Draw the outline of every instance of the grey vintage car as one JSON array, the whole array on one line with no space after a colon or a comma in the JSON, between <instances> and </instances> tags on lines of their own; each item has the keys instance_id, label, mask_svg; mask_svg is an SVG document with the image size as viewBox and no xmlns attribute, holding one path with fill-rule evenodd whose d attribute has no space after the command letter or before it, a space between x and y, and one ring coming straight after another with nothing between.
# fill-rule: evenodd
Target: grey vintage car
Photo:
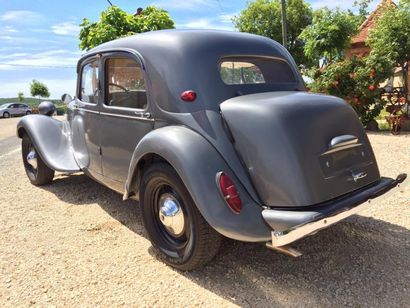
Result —
<instances>
[{"instance_id":1,"label":"grey vintage car","mask_svg":"<svg viewBox=\"0 0 410 308\"><path fill-rule=\"evenodd\" d=\"M302 78L291 56L280 44L264 37L242 33L218 31L170 30L135 35L103 44L85 54L77 64L78 81L76 97L63 96L68 105L67 121L60 121L44 115L25 116L18 124L17 133L22 140L22 157L28 177L35 186L51 183L55 171L70 173L81 171L102 184L122 194L124 200L130 198L139 199L144 224L150 240L165 262L178 269L189 270L205 264L216 255L223 236L241 241L266 243L268 247L296 257L301 253L289 246L292 242L333 224L373 204L387 193L397 189L406 178L404 173L394 179L381 177L369 140L353 109L341 99L330 96L307 93Z\"/></svg>"}]
</instances>

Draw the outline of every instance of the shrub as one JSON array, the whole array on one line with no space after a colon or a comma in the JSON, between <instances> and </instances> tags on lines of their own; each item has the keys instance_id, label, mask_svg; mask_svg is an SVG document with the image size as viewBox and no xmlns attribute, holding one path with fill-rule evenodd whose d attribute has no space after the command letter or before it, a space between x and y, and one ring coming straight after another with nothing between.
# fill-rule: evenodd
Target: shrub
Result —
<instances>
[{"instance_id":1,"label":"shrub","mask_svg":"<svg viewBox=\"0 0 410 308\"><path fill-rule=\"evenodd\" d=\"M310 87L313 92L324 93L337 96L343 99L352 106L357 113L364 127L372 120L378 116L386 103L381 97L381 90L378 85L384 81L392 75L393 63L386 57L370 54L369 56L361 58L354 57L352 58L334 62L322 68L314 70L311 74L314 80Z\"/></svg>"}]
</instances>

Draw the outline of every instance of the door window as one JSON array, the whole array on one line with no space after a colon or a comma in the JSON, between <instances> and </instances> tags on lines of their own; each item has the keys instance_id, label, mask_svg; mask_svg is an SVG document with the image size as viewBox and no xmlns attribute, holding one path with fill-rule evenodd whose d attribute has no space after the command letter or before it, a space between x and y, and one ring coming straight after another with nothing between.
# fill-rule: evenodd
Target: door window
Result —
<instances>
[{"instance_id":1,"label":"door window","mask_svg":"<svg viewBox=\"0 0 410 308\"><path fill-rule=\"evenodd\" d=\"M145 109L147 105L147 99L145 86L142 68L139 63L129 58L109 58L106 62L106 95L105 104L110 106L139 109Z\"/></svg>"},{"instance_id":2,"label":"door window","mask_svg":"<svg viewBox=\"0 0 410 308\"><path fill-rule=\"evenodd\" d=\"M84 102L93 104L97 104L99 91L98 60L93 60L95 61L90 62L83 67L81 81L81 88L80 99Z\"/></svg>"}]
</instances>

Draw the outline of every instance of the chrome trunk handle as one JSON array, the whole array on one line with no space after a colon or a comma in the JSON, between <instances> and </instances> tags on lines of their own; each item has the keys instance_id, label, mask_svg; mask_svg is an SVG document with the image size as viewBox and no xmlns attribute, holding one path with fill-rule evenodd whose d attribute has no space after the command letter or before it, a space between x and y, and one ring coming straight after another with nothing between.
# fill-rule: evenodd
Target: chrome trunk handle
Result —
<instances>
[{"instance_id":1,"label":"chrome trunk handle","mask_svg":"<svg viewBox=\"0 0 410 308\"><path fill-rule=\"evenodd\" d=\"M359 146L362 144L358 143L358 139L356 136L350 135L341 135L336 137L332 138L328 145L328 149L323 153L320 155L324 155L328 154L342 150Z\"/></svg>"},{"instance_id":2,"label":"chrome trunk handle","mask_svg":"<svg viewBox=\"0 0 410 308\"><path fill-rule=\"evenodd\" d=\"M332 149L348 145L355 144L357 143L358 139L356 136L350 135L342 135L332 138L332 139L329 144L329 150Z\"/></svg>"}]
</instances>

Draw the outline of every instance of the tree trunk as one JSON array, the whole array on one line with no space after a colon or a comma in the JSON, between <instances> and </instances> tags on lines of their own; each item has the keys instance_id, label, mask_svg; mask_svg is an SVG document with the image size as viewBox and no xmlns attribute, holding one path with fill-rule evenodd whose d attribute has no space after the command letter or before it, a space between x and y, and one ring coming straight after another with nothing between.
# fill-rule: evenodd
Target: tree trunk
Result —
<instances>
[{"instance_id":1,"label":"tree trunk","mask_svg":"<svg viewBox=\"0 0 410 308\"><path fill-rule=\"evenodd\" d=\"M402 64L403 85L404 87L404 94L406 105L406 114L410 113L409 112L408 90L409 90L408 83L408 62L406 62Z\"/></svg>"},{"instance_id":2,"label":"tree trunk","mask_svg":"<svg viewBox=\"0 0 410 308\"><path fill-rule=\"evenodd\" d=\"M408 66L407 62L402 65L401 66L402 69L403 83L404 92L406 96L406 100L407 99L408 91Z\"/></svg>"}]
</instances>

